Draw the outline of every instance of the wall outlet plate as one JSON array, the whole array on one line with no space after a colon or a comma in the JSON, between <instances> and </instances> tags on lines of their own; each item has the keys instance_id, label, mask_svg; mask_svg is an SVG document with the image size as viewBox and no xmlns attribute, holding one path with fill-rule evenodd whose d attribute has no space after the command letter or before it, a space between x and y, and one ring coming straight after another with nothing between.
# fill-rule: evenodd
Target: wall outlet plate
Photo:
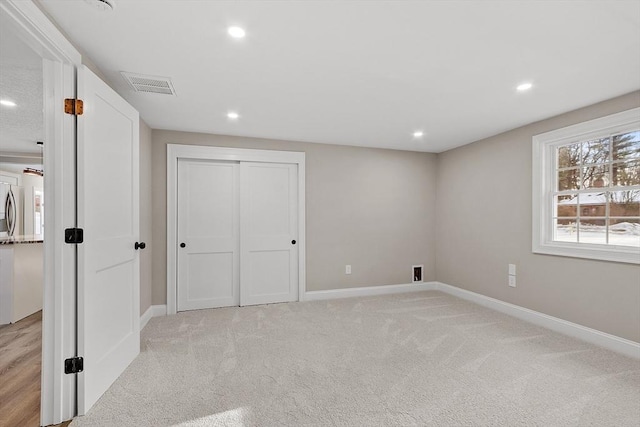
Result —
<instances>
[{"instance_id":1,"label":"wall outlet plate","mask_svg":"<svg viewBox=\"0 0 640 427\"><path fill-rule=\"evenodd\" d=\"M412 283L419 283L423 282L423 275L424 265L413 265L412 268Z\"/></svg>"},{"instance_id":2,"label":"wall outlet plate","mask_svg":"<svg viewBox=\"0 0 640 427\"><path fill-rule=\"evenodd\" d=\"M511 287L516 287L516 276L510 275L508 277L508 285Z\"/></svg>"},{"instance_id":3,"label":"wall outlet plate","mask_svg":"<svg viewBox=\"0 0 640 427\"><path fill-rule=\"evenodd\" d=\"M352 271L351 269L351 265L346 265L345 268L345 274L350 275Z\"/></svg>"}]
</instances>

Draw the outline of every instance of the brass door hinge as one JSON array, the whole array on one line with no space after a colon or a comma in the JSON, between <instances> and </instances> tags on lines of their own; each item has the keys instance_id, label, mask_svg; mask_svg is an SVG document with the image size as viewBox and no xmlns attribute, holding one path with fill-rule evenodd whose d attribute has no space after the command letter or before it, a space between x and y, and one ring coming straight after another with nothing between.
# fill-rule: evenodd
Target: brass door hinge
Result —
<instances>
[{"instance_id":1,"label":"brass door hinge","mask_svg":"<svg viewBox=\"0 0 640 427\"><path fill-rule=\"evenodd\" d=\"M66 114L76 115L78 116L83 114L83 101L79 99L65 99L64 104L64 110Z\"/></svg>"}]
</instances>

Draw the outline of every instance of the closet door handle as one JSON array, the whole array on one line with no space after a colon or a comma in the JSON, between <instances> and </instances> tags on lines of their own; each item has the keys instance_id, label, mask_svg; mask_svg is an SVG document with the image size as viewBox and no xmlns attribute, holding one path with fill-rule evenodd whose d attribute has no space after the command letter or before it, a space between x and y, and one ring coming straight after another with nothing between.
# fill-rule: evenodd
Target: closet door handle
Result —
<instances>
[{"instance_id":1,"label":"closet door handle","mask_svg":"<svg viewBox=\"0 0 640 427\"><path fill-rule=\"evenodd\" d=\"M180 245L178 245L182 248L185 248L186 246L186 244L184 243L180 243Z\"/></svg>"},{"instance_id":2,"label":"closet door handle","mask_svg":"<svg viewBox=\"0 0 640 427\"><path fill-rule=\"evenodd\" d=\"M296 244L296 240L292 240L291 242L294 246Z\"/></svg>"},{"instance_id":3,"label":"closet door handle","mask_svg":"<svg viewBox=\"0 0 640 427\"><path fill-rule=\"evenodd\" d=\"M146 245L145 242L135 242L134 246L135 250L141 249L145 249Z\"/></svg>"}]
</instances>

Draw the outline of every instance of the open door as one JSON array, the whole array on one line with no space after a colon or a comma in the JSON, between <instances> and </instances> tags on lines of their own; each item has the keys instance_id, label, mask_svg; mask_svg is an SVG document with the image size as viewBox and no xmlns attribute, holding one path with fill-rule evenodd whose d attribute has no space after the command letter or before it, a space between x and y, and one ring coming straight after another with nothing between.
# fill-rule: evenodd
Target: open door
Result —
<instances>
[{"instance_id":1,"label":"open door","mask_svg":"<svg viewBox=\"0 0 640 427\"><path fill-rule=\"evenodd\" d=\"M84 358L84 371L78 375L78 415L84 415L135 358L140 349L139 310L139 257L136 249L139 232L139 114L133 107L83 65L78 68L77 80L78 98L83 100L84 111L77 119L77 193L78 227L84 229L84 242L78 246L78 355Z\"/></svg>"}]
</instances>

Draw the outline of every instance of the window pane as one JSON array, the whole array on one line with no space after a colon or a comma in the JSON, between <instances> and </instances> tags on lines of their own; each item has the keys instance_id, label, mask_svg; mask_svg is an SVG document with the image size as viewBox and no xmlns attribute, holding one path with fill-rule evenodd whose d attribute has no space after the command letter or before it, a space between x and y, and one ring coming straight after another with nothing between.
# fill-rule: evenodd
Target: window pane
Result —
<instances>
[{"instance_id":1,"label":"window pane","mask_svg":"<svg viewBox=\"0 0 640 427\"><path fill-rule=\"evenodd\" d=\"M580 157L580 152L581 144L577 143L579 144L575 144L559 147L557 152L558 160L558 168L575 167L579 165Z\"/></svg>"},{"instance_id":2,"label":"window pane","mask_svg":"<svg viewBox=\"0 0 640 427\"><path fill-rule=\"evenodd\" d=\"M636 185L640 185L640 161L630 161L632 162L616 163L612 164L612 171L613 185L626 186Z\"/></svg>"},{"instance_id":3,"label":"window pane","mask_svg":"<svg viewBox=\"0 0 640 427\"><path fill-rule=\"evenodd\" d=\"M554 236L553 240L557 241L566 242L577 242L577 233L576 218L555 218L554 221L555 224L554 229Z\"/></svg>"},{"instance_id":4,"label":"window pane","mask_svg":"<svg viewBox=\"0 0 640 427\"><path fill-rule=\"evenodd\" d=\"M580 217L606 217L606 202L601 204L594 204L580 205Z\"/></svg>"},{"instance_id":5,"label":"window pane","mask_svg":"<svg viewBox=\"0 0 640 427\"><path fill-rule=\"evenodd\" d=\"M640 131L634 131L614 136L613 139L613 145L612 154L613 160L623 160L636 158L640 158Z\"/></svg>"},{"instance_id":6,"label":"window pane","mask_svg":"<svg viewBox=\"0 0 640 427\"><path fill-rule=\"evenodd\" d=\"M593 165L595 166L590 166L583 169L582 182L582 188L601 188L609 186L610 180L609 165Z\"/></svg>"},{"instance_id":7,"label":"window pane","mask_svg":"<svg viewBox=\"0 0 640 427\"><path fill-rule=\"evenodd\" d=\"M600 139L586 142L582 143L582 164L586 164L603 163L609 161L609 139L607 138Z\"/></svg>"},{"instance_id":8,"label":"window pane","mask_svg":"<svg viewBox=\"0 0 640 427\"><path fill-rule=\"evenodd\" d=\"M570 190L574 190L579 188L579 169L568 169L570 170L558 171L558 191Z\"/></svg>"},{"instance_id":9,"label":"window pane","mask_svg":"<svg viewBox=\"0 0 640 427\"><path fill-rule=\"evenodd\" d=\"M607 198L606 193L602 192L596 193L582 193L578 196L580 216L585 216L589 217L596 216L606 216L606 210Z\"/></svg>"},{"instance_id":10,"label":"window pane","mask_svg":"<svg viewBox=\"0 0 640 427\"><path fill-rule=\"evenodd\" d=\"M618 191L610 193L609 208L609 216L613 217L640 216L640 190L630 190L626 191Z\"/></svg>"},{"instance_id":11,"label":"window pane","mask_svg":"<svg viewBox=\"0 0 640 427\"><path fill-rule=\"evenodd\" d=\"M622 219L609 219L609 244L616 245L640 247L640 218L626 218Z\"/></svg>"},{"instance_id":12,"label":"window pane","mask_svg":"<svg viewBox=\"0 0 640 427\"><path fill-rule=\"evenodd\" d=\"M556 196L556 215L559 217L577 217L577 194L573 194L571 195L564 195Z\"/></svg>"},{"instance_id":13,"label":"window pane","mask_svg":"<svg viewBox=\"0 0 640 427\"><path fill-rule=\"evenodd\" d=\"M579 223L579 243L606 244L606 219L586 219L582 218Z\"/></svg>"}]
</instances>

